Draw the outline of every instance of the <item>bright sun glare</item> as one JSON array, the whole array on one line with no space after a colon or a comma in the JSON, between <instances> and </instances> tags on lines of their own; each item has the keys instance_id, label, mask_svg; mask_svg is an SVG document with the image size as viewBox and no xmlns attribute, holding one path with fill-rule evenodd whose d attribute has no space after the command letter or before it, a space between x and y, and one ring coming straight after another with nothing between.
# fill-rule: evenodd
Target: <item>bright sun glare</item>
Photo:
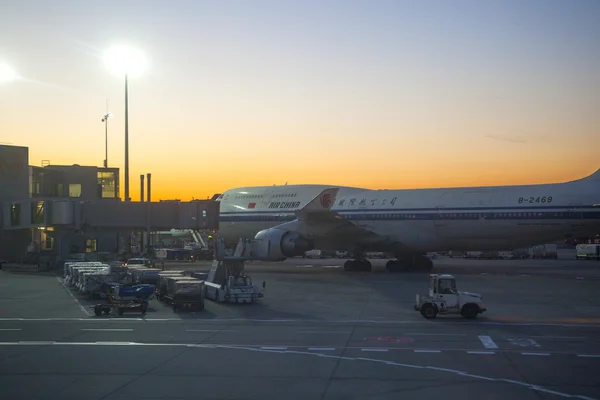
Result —
<instances>
[{"instance_id":1,"label":"bright sun glare","mask_svg":"<svg viewBox=\"0 0 600 400\"><path fill-rule=\"evenodd\" d=\"M145 55L140 50L130 47L122 45L115 46L106 51L104 58L105 65L110 72L116 75L123 76L126 74L130 77L136 77L141 75L147 67L147 61Z\"/></svg>"},{"instance_id":2,"label":"bright sun glare","mask_svg":"<svg viewBox=\"0 0 600 400\"><path fill-rule=\"evenodd\" d=\"M19 79L19 76L14 69L11 68L8 64L4 62L0 62L0 84L3 83L10 82Z\"/></svg>"}]
</instances>

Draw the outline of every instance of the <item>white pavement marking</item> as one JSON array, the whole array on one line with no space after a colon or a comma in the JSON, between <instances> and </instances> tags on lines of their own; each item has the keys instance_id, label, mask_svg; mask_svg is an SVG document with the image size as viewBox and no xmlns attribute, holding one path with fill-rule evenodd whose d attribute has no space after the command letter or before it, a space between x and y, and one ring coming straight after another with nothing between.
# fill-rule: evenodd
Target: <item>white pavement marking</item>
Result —
<instances>
[{"instance_id":1,"label":"white pavement marking","mask_svg":"<svg viewBox=\"0 0 600 400\"><path fill-rule=\"evenodd\" d=\"M254 352L260 352L286 354L293 355L303 355L351 361L362 361L407 368L426 370L432 370L465 377L494 382L507 383L536 391L555 395L568 398L574 398L584 400L597 400L597 399L581 395L576 395L549 389L543 386L515 380L500 378L494 378L487 376L471 374L460 370L395 362L386 360L358 357L340 356L322 353L314 352L290 350L275 350L259 349L252 347L244 347L232 345L210 345L194 344L172 343L141 343L129 342L128 345L137 346L163 346L182 347L200 349L217 349L244 350ZM123 342L94 342L90 343L74 342L43 342L46 343L67 346L71 345L75 346L80 345L102 345L106 346L123 345ZM0 345L33 345L38 344L41 342L0 342Z\"/></svg>"},{"instance_id":2,"label":"white pavement marking","mask_svg":"<svg viewBox=\"0 0 600 400\"><path fill-rule=\"evenodd\" d=\"M83 331L93 331L110 332L130 332L134 330L132 329L96 329L90 328L88 329L80 329Z\"/></svg>"},{"instance_id":3,"label":"white pavement marking","mask_svg":"<svg viewBox=\"0 0 600 400\"><path fill-rule=\"evenodd\" d=\"M237 330L228 330L224 329L222 330L214 329L212 330L208 329L206 330L186 330L186 332L233 332Z\"/></svg>"},{"instance_id":4,"label":"white pavement marking","mask_svg":"<svg viewBox=\"0 0 600 400\"><path fill-rule=\"evenodd\" d=\"M56 345L61 345L65 346L72 345L76 345L85 346L94 345L97 343L95 342L73 342L69 343L65 342L54 342L51 344ZM113 343L111 342L105 342L108 343Z\"/></svg>"},{"instance_id":5,"label":"white pavement marking","mask_svg":"<svg viewBox=\"0 0 600 400\"><path fill-rule=\"evenodd\" d=\"M0 331L20 331L23 329L17 328L2 328L4 329L0 329Z\"/></svg>"},{"instance_id":6,"label":"white pavement marking","mask_svg":"<svg viewBox=\"0 0 600 400\"><path fill-rule=\"evenodd\" d=\"M97 345L107 345L126 346L133 346L140 345L139 343L133 342L117 342L103 341L99 341L97 342L93 342Z\"/></svg>"},{"instance_id":7,"label":"white pavement marking","mask_svg":"<svg viewBox=\"0 0 600 400\"><path fill-rule=\"evenodd\" d=\"M61 280L57 275L56 278L61 285L67 292L83 313L87 316L91 316L91 314L79 301L74 295L69 288L65 285L63 280Z\"/></svg>"},{"instance_id":8,"label":"white pavement marking","mask_svg":"<svg viewBox=\"0 0 600 400\"><path fill-rule=\"evenodd\" d=\"M531 339L508 339L509 342L513 345L523 347L540 347L540 346L535 340Z\"/></svg>"},{"instance_id":9,"label":"white pavement marking","mask_svg":"<svg viewBox=\"0 0 600 400\"><path fill-rule=\"evenodd\" d=\"M353 332L347 331L299 331L295 333L302 334L350 334Z\"/></svg>"},{"instance_id":10,"label":"white pavement marking","mask_svg":"<svg viewBox=\"0 0 600 400\"><path fill-rule=\"evenodd\" d=\"M413 350L413 352L418 353L439 353L442 351L438 350L426 350L423 349L419 350Z\"/></svg>"},{"instance_id":11,"label":"white pavement marking","mask_svg":"<svg viewBox=\"0 0 600 400\"><path fill-rule=\"evenodd\" d=\"M482 336L478 336L479 340L481 341L485 348L492 349L498 349L498 347L495 343L491 338L490 336L480 335Z\"/></svg>"},{"instance_id":12,"label":"white pavement marking","mask_svg":"<svg viewBox=\"0 0 600 400\"><path fill-rule=\"evenodd\" d=\"M260 347L260 349L265 350L285 350L288 348L286 347Z\"/></svg>"},{"instance_id":13,"label":"white pavement marking","mask_svg":"<svg viewBox=\"0 0 600 400\"><path fill-rule=\"evenodd\" d=\"M21 345L51 345L55 343L54 341L19 341L18 344Z\"/></svg>"},{"instance_id":14,"label":"white pavement marking","mask_svg":"<svg viewBox=\"0 0 600 400\"><path fill-rule=\"evenodd\" d=\"M496 354L495 352L491 351L467 351L468 354L487 354L491 355Z\"/></svg>"},{"instance_id":15,"label":"white pavement marking","mask_svg":"<svg viewBox=\"0 0 600 400\"><path fill-rule=\"evenodd\" d=\"M388 352L388 349L386 348L362 348L361 351L370 352Z\"/></svg>"},{"instance_id":16,"label":"white pavement marking","mask_svg":"<svg viewBox=\"0 0 600 400\"><path fill-rule=\"evenodd\" d=\"M520 353L523 355L532 356L550 356L550 354L548 353L537 353L525 352Z\"/></svg>"},{"instance_id":17,"label":"white pavement marking","mask_svg":"<svg viewBox=\"0 0 600 400\"><path fill-rule=\"evenodd\" d=\"M577 356L579 357L588 358L600 358L600 354L578 354Z\"/></svg>"},{"instance_id":18,"label":"white pavement marking","mask_svg":"<svg viewBox=\"0 0 600 400\"><path fill-rule=\"evenodd\" d=\"M334 351L337 349L333 348L308 348L309 351Z\"/></svg>"}]
</instances>

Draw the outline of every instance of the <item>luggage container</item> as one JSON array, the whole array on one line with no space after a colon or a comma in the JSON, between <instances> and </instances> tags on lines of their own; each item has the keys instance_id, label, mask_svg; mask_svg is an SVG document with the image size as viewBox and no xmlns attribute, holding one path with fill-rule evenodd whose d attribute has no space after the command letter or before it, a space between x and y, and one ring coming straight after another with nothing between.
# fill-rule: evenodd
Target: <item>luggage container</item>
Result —
<instances>
[{"instance_id":1,"label":"luggage container","mask_svg":"<svg viewBox=\"0 0 600 400\"><path fill-rule=\"evenodd\" d=\"M132 277L132 282L138 284L150 284L155 285L157 284L158 274L163 271L156 269L140 267L142 268L133 267L135 268L129 268L129 271Z\"/></svg>"},{"instance_id":2,"label":"luggage container","mask_svg":"<svg viewBox=\"0 0 600 400\"><path fill-rule=\"evenodd\" d=\"M156 286L156 295L158 300L162 300L162 297L167 294L167 282L168 278L185 278L183 275L183 271L163 271L158 274Z\"/></svg>"},{"instance_id":3,"label":"luggage container","mask_svg":"<svg viewBox=\"0 0 600 400\"><path fill-rule=\"evenodd\" d=\"M185 278L167 277L167 294L163 296L164 300L171 304L174 312L183 309L191 311L200 311L204 309L205 291L205 285L203 281L193 278Z\"/></svg>"}]
</instances>

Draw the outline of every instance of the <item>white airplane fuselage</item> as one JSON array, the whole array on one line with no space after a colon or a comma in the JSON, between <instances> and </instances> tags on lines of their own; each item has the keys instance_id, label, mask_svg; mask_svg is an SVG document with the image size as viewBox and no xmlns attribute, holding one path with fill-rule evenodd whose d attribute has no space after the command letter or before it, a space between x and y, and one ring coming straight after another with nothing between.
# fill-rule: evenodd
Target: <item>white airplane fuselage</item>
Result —
<instances>
[{"instance_id":1,"label":"white airplane fuselage","mask_svg":"<svg viewBox=\"0 0 600 400\"><path fill-rule=\"evenodd\" d=\"M324 250L344 250L346 246L363 245L372 250L388 251L393 243L416 252L454 250L504 250L534 245L563 239L566 234L581 235L592 235L600 231L600 170L586 178L566 183L508 186L426 189L388 190L375 190L329 185L297 185L250 187L227 190L219 199L221 213L219 235L229 242L234 242L241 238L254 238L257 232L296 220L295 211L300 209L326 188L340 188L331 210L361 229L372 233L371 237L319 238L315 247Z\"/></svg>"}]
</instances>

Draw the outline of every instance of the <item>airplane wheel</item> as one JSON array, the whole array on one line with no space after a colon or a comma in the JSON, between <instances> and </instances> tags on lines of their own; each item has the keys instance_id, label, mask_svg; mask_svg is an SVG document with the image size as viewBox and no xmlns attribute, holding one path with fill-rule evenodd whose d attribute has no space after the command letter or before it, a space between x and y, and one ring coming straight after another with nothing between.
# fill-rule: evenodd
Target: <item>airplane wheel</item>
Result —
<instances>
[{"instance_id":1,"label":"airplane wheel","mask_svg":"<svg viewBox=\"0 0 600 400\"><path fill-rule=\"evenodd\" d=\"M372 270L372 264L367 260L361 260L360 265L361 263L361 270L367 272L371 272Z\"/></svg>"},{"instance_id":2,"label":"airplane wheel","mask_svg":"<svg viewBox=\"0 0 600 400\"><path fill-rule=\"evenodd\" d=\"M344 263L344 270L347 271L359 271L361 268L360 262L356 260L349 260Z\"/></svg>"},{"instance_id":3,"label":"airplane wheel","mask_svg":"<svg viewBox=\"0 0 600 400\"><path fill-rule=\"evenodd\" d=\"M362 271L369 272L372 270L372 266L370 262L368 260L364 259L362 260L349 260L344 263L344 270L347 271Z\"/></svg>"},{"instance_id":4,"label":"airplane wheel","mask_svg":"<svg viewBox=\"0 0 600 400\"><path fill-rule=\"evenodd\" d=\"M354 271L354 262L353 260L349 260L344 263L344 271Z\"/></svg>"}]
</instances>

